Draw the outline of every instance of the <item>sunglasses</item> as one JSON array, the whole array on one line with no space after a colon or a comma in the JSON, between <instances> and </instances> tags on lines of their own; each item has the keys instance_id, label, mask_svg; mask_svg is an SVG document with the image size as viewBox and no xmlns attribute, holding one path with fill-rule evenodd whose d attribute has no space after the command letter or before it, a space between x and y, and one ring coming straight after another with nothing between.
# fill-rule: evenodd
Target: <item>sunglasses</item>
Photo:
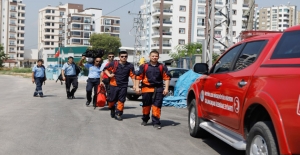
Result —
<instances>
[{"instance_id":1,"label":"sunglasses","mask_svg":"<svg viewBox=\"0 0 300 155\"><path fill-rule=\"evenodd\" d=\"M97 62L101 62L99 61L94 61Z\"/></svg>"},{"instance_id":2,"label":"sunglasses","mask_svg":"<svg viewBox=\"0 0 300 155\"><path fill-rule=\"evenodd\" d=\"M129 56L119 56L122 58L127 58Z\"/></svg>"},{"instance_id":3,"label":"sunglasses","mask_svg":"<svg viewBox=\"0 0 300 155\"><path fill-rule=\"evenodd\" d=\"M114 58L114 56L107 56L110 58Z\"/></svg>"}]
</instances>

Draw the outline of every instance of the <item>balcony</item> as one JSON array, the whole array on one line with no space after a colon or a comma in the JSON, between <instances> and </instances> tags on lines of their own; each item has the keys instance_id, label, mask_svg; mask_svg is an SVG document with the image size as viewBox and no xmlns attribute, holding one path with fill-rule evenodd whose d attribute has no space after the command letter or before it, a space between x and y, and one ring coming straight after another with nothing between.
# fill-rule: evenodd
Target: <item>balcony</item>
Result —
<instances>
[{"instance_id":1,"label":"balcony","mask_svg":"<svg viewBox=\"0 0 300 155\"><path fill-rule=\"evenodd\" d=\"M84 38L90 38L90 36L84 36Z\"/></svg>"},{"instance_id":2,"label":"balcony","mask_svg":"<svg viewBox=\"0 0 300 155\"><path fill-rule=\"evenodd\" d=\"M9 50L9 53L16 53L16 51L14 50Z\"/></svg>"},{"instance_id":3,"label":"balcony","mask_svg":"<svg viewBox=\"0 0 300 155\"><path fill-rule=\"evenodd\" d=\"M204 0L198 0L198 3L201 3L206 4L206 1Z\"/></svg>"},{"instance_id":4,"label":"balcony","mask_svg":"<svg viewBox=\"0 0 300 155\"><path fill-rule=\"evenodd\" d=\"M223 5L223 2L221 1L216 1L215 4L218 5Z\"/></svg>"},{"instance_id":5,"label":"balcony","mask_svg":"<svg viewBox=\"0 0 300 155\"><path fill-rule=\"evenodd\" d=\"M9 32L13 33L17 33L16 32L15 30L9 30Z\"/></svg>"},{"instance_id":6,"label":"balcony","mask_svg":"<svg viewBox=\"0 0 300 155\"><path fill-rule=\"evenodd\" d=\"M16 12L16 9L10 9L11 12Z\"/></svg>"},{"instance_id":7,"label":"balcony","mask_svg":"<svg viewBox=\"0 0 300 155\"><path fill-rule=\"evenodd\" d=\"M16 19L16 16L10 16L11 19Z\"/></svg>"},{"instance_id":8,"label":"balcony","mask_svg":"<svg viewBox=\"0 0 300 155\"><path fill-rule=\"evenodd\" d=\"M163 32L163 34L162 32L163 36L172 36L172 32Z\"/></svg>"},{"instance_id":9,"label":"balcony","mask_svg":"<svg viewBox=\"0 0 300 155\"><path fill-rule=\"evenodd\" d=\"M249 5L250 4L244 4L241 6L246 7L247 7L248 9Z\"/></svg>"},{"instance_id":10,"label":"balcony","mask_svg":"<svg viewBox=\"0 0 300 155\"><path fill-rule=\"evenodd\" d=\"M120 33L120 31L118 30L113 30L112 33Z\"/></svg>"}]
</instances>

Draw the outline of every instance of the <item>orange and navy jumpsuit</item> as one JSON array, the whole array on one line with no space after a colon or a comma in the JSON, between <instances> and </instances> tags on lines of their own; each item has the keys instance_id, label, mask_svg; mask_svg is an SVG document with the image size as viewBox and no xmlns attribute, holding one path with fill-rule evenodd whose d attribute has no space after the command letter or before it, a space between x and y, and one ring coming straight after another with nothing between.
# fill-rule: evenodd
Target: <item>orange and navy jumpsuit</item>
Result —
<instances>
[{"instance_id":1,"label":"orange and navy jumpsuit","mask_svg":"<svg viewBox=\"0 0 300 155\"><path fill-rule=\"evenodd\" d=\"M128 83L128 79L129 75L133 80L135 77L134 71L134 67L132 63L127 62L124 64L118 63L117 67L115 68L114 63L114 61L113 61L109 63L104 67L104 70L109 70L107 71L112 72L116 75L114 77L110 78L110 84L109 82L110 92L108 95L108 98L107 98L109 109L113 109L115 108L115 104L117 101L116 115L120 115L119 116L123 114L124 104L126 98Z\"/></svg>"},{"instance_id":2,"label":"orange and navy jumpsuit","mask_svg":"<svg viewBox=\"0 0 300 155\"><path fill-rule=\"evenodd\" d=\"M166 66L163 66L163 70L161 71L158 66L163 64L158 63L154 66L153 66L149 63L148 62L148 67L146 71L145 70L145 65L141 65L137 74L136 75L136 79L142 81L142 100L143 104L142 109L143 115L142 120L146 122L150 119L150 114L151 108L152 106L152 121L153 125L156 124L160 124L160 120L162 103L164 97L163 92L164 88L163 83L163 81L172 79L171 78L171 77Z\"/></svg>"}]
</instances>

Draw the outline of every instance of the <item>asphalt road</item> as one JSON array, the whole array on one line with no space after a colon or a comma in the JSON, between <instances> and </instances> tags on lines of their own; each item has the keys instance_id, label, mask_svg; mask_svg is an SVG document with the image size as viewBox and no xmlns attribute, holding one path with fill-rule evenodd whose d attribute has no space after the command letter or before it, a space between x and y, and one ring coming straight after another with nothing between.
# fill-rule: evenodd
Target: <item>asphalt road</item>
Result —
<instances>
[{"instance_id":1,"label":"asphalt road","mask_svg":"<svg viewBox=\"0 0 300 155\"><path fill-rule=\"evenodd\" d=\"M75 155L144 155L215 155L219 154L226 155L241 155L246 153L238 151L212 136L206 139L201 139L193 138L189 135L187 119L188 111L185 109L178 109L170 107L163 107L161 119L163 129L159 130L154 129L150 124L147 126L141 126L141 108L139 105L140 101L126 101L125 108L123 116L124 120L120 122L110 118L110 114L107 108L94 108L85 106L85 82L80 82L78 90L75 95L76 99L70 100L66 99L64 85L51 81L47 81L43 87L45 98L33 97L35 85L31 83L31 79L2 75L0 75L0 154L7 155L66 155L70 154Z\"/></svg>"}]
</instances>

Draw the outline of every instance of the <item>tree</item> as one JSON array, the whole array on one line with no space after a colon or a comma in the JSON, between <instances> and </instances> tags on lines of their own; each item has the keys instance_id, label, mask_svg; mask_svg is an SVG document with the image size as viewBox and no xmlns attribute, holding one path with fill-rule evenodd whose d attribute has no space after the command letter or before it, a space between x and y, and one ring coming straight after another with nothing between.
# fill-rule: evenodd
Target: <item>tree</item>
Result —
<instances>
[{"instance_id":1,"label":"tree","mask_svg":"<svg viewBox=\"0 0 300 155\"><path fill-rule=\"evenodd\" d=\"M95 33L90 36L90 40L89 40L91 47L91 49L102 49L108 52L114 52L117 56L119 48L121 47L121 43L119 38L117 37L112 36L108 34L99 34ZM106 54L105 55L106 57Z\"/></svg>"},{"instance_id":2,"label":"tree","mask_svg":"<svg viewBox=\"0 0 300 155\"><path fill-rule=\"evenodd\" d=\"M169 54L174 60L178 60L183 57L190 57L190 59L193 55L197 54L201 54L202 52L202 44L196 42L194 43L190 43L183 45L179 45L175 48L176 50L177 51ZM191 60L190 62L190 67L191 69L193 64Z\"/></svg>"},{"instance_id":3,"label":"tree","mask_svg":"<svg viewBox=\"0 0 300 155\"><path fill-rule=\"evenodd\" d=\"M0 46L0 68L3 67L3 62L8 59L7 55L5 54L3 50L3 46L1 44Z\"/></svg>"}]
</instances>

